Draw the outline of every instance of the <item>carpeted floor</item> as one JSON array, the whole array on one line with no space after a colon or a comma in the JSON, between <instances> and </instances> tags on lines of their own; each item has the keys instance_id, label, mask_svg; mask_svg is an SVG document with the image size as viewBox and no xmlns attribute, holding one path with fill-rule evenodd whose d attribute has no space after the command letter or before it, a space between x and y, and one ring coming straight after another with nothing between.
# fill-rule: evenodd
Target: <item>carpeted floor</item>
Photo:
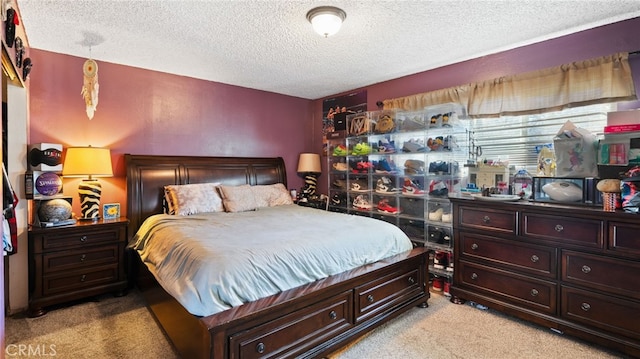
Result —
<instances>
[{"instance_id":1,"label":"carpeted floor","mask_svg":"<svg viewBox=\"0 0 640 359\"><path fill-rule=\"evenodd\" d=\"M569 358L573 359L592 358L625 358L623 356L512 318L490 310L481 310L469 305L454 305L439 293L433 293L427 309L415 308L333 355L331 359L400 358L404 359L451 358L461 359L504 358ZM100 296L95 300L53 310L39 318L29 318L19 315L6 319L6 358L19 357L19 348L31 348L56 358L90 358L94 359L129 358L153 358L172 359L178 357L151 316L138 292L134 291L123 297Z\"/></svg>"}]
</instances>

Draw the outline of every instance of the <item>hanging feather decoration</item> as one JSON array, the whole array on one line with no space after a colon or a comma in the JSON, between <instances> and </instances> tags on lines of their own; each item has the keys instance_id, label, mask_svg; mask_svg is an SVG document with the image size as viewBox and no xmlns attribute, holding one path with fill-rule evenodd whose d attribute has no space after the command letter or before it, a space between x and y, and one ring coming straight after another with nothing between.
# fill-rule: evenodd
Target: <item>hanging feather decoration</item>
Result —
<instances>
[{"instance_id":1,"label":"hanging feather decoration","mask_svg":"<svg viewBox=\"0 0 640 359\"><path fill-rule=\"evenodd\" d=\"M96 110L98 103L99 84L98 83L98 65L92 58L85 61L83 68L83 86L81 92L81 94L84 99L86 106L86 112L89 119L92 119Z\"/></svg>"}]
</instances>

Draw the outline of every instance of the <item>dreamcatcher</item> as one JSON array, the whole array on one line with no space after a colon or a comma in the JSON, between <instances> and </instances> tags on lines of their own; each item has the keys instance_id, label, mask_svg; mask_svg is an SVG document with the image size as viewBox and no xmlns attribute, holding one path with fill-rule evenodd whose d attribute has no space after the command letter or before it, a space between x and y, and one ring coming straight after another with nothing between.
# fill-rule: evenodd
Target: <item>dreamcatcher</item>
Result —
<instances>
[{"instance_id":1,"label":"dreamcatcher","mask_svg":"<svg viewBox=\"0 0 640 359\"><path fill-rule=\"evenodd\" d=\"M98 75L98 64L92 59L87 59L83 66L83 85L81 93L86 105L86 112L90 120L92 119L96 110L98 103L98 94L99 90Z\"/></svg>"}]
</instances>

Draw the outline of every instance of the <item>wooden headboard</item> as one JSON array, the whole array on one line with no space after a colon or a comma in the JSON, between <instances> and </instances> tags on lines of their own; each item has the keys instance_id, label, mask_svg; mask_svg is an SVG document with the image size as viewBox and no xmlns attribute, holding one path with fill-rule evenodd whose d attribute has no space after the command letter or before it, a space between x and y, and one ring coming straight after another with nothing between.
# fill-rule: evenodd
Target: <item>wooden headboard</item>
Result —
<instances>
[{"instance_id":1,"label":"wooden headboard","mask_svg":"<svg viewBox=\"0 0 640 359\"><path fill-rule=\"evenodd\" d=\"M281 183L287 186L284 160L280 157L263 158L255 157L225 157L179 156L141 155L125 154L125 158L127 189L127 215L130 221L129 234L134 235L144 220L151 215L163 212L163 187L167 185L218 182L228 185L239 185L243 184L258 185Z\"/></svg>"}]
</instances>

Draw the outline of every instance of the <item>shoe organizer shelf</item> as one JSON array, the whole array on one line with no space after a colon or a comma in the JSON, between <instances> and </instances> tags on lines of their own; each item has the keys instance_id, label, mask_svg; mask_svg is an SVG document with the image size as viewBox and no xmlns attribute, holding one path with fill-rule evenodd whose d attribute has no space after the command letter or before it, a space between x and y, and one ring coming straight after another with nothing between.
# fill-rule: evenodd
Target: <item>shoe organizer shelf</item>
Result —
<instances>
[{"instance_id":1,"label":"shoe organizer shelf","mask_svg":"<svg viewBox=\"0 0 640 359\"><path fill-rule=\"evenodd\" d=\"M453 250L452 210L448 196L459 194L463 179L461 163L466 160L466 112L461 106L447 104L416 112L376 111L360 113L347 116L347 137L328 140L329 196L329 210L377 218L397 225L411 238L415 245L429 247L433 252L433 262L430 267L430 273L449 279L453 276L453 262L451 254Z\"/></svg>"}]
</instances>

